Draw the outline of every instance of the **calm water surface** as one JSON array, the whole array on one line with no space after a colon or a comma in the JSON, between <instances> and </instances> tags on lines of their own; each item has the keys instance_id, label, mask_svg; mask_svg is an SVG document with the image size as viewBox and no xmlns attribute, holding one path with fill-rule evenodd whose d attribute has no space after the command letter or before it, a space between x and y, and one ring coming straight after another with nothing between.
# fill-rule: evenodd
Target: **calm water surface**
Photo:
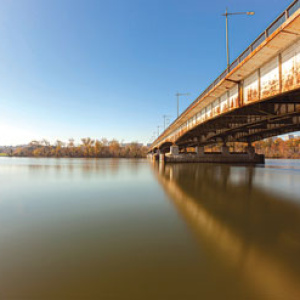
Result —
<instances>
[{"instance_id":1,"label":"calm water surface","mask_svg":"<svg viewBox=\"0 0 300 300\"><path fill-rule=\"evenodd\" d=\"M145 160L111 160L2 158L0 165L0 299L39 299L181 299L285 299L300 299L300 160L268 160L265 166L251 167L220 165L182 164L161 166L153 165Z\"/></svg>"}]
</instances>

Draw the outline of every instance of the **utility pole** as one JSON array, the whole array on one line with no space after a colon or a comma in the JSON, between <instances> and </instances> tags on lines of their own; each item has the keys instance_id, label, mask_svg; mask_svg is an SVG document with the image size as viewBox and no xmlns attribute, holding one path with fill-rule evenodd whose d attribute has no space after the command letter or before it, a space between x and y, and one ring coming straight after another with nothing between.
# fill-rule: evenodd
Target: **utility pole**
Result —
<instances>
[{"instance_id":1,"label":"utility pole","mask_svg":"<svg viewBox=\"0 0 300 300\"><path fill-rule=\"evenodd\" d=\"M252 11L245 12L241 12L229 13L227 7L224 15L223 13L222 16L225 16L226 20L226 44L227 62L227 68L229 68L230 64L230 59L229 46L229 42L228 25L228 16L233 15L253 15L256 13Z\"/></svg>"},{"instance_id":2,"label":"utility pole","mask_svg":"<svg viewBox=\"0 0 300 300\"><path fill-rule=\"evenodd\" d=\"M179 116L179 98L182 96L187 96L191 94L189 93L178 93L178 91L175 95L177 98L177 119Z\"/></svg>"},{"instance_id":3,"label":"utility pole","mask_svg":"<svg viewBox=\"0 0 300 300\"><path fill-rule=\"evenodd\" d=\"M167 124L165 123L169 122L169 119L167 118L171 117L167 115L163 115L164 123L164 129L165 131L166 127Z\"/></svg>"},{"instance_id":4,"label":"utility pole","mask_svg":"<svg viewBox=\"0 0 300 300\"><path fill-rule=\"evenodd\" d=\"M228 29L228 9L226 8L225 16L226 18L226 45L227 61L227 68L229 67L230 63L230 57L229 48Z\"/></svg>"},{"instance_id":5,"label":"utility pole","mask_svg":"<svg viewBox=\"0 0 300 300\"><path fill-rule=\"evenodd\" d=\"M159 128L162 126L157 126L157 136L159 136Z\"/></svg>"}]
</instances>

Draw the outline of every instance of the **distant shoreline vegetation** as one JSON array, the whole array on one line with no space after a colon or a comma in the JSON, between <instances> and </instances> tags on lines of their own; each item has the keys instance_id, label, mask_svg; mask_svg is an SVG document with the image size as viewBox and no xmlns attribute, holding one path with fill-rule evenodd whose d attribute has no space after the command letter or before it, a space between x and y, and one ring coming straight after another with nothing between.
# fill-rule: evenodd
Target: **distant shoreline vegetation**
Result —
<instances>
[{"instance_id":1,"label":"distant shoreline vegetation","mask_svg":"<svg viewBox=\"0 0 300 300\"><path fill-rule=\"evenodd\" d=\"M74 139L69 139L67 143L57 140L53 146L45 139L41 141L31 141L28 145L16 146L0 147L0 156L29 157L44 157L97 158L145 158L149 149L142 144L136 142L128 143L121 143L114 139L109 141L105 138L98 140L94 140L90 138L82 138L80 144L76 144ZM285 140L281 138L270 138L253 143L258 154L264 154L266 158L291 159L300 159L300 137L296 137ZM229 146L231 152L245 152L247 144L243 143L236 143L228 142L226 146ZM215 145L213 146L207 146L205 151L220 152L220 146ZM193 151L193 148L187 150Z\"/></svg>"},{"instance_id":2,"label":"distant shoreline vegetation","mask_svg":"<svg viewBox=\"0 0 300 300\"><path fill-rule=\"evenodd\" d=\"M294 137L287 140L283 140L282 138L269 138L259 141L254 142L253 145L255 148L255 152L259 154L264 154L266 159L300 159L300 137ZM236 143L228 142L227 145L230 149L231 152L245 152L246 150L247 144L238 142ZM214 146L210 148L210 151L220 151L220 146Z\"/></svg>"},{"instance_id":3,"label":"distant shoreline vegetation","mask_svg":"<svg viewBox=\"0 0 300 300\"><path fill-rule=\"evenodd\" d=\"M296 159L300 159L300 137L294 137L292 138L287 139L289 140L284 140L281 138L270 138L260 141L255 142L254 145L257 153L260 154L264 154L266 158L275 158Z\"/></svg>"},{"instance_id":4,"label":"distant shoreline vegetation","mask_svg":"<svg viewBox=\"0 0 300 300\"><path fill-rule=\"evenodd\" d=\"M6 152L8 156L21 157L53 157L60 158L58 157L73 158L145 158L147 154L148 148L142 144L136 142L126 143L121 143L114 139L109 141L105 137L100 140L88 138L82 138L80 144L75 143L74 139L69 139L67 143L57 140L55 144L51 146L50 142L45 139L41 141L35 140L26 145L11 147Z\"/></svg>"}]
</instances>

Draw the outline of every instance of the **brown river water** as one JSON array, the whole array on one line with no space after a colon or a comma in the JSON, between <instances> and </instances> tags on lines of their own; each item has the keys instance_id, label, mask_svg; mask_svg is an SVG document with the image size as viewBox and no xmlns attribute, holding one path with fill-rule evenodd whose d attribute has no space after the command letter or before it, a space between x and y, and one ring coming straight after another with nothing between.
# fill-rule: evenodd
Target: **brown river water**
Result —
<instances>
[{"instance_id":1,"label":"brown river water","mask_svg":"<svg viewBox=\"0 0 300 300\"><path fill-rule=\"evenodd\" d=\"M185 164L155 165L146 160L106 159L54 159L14 158L0 157L0 299L29 300L66 299L156 299L160 300L177 299L245 299L300 300L300 160L267 160L265 166L252 167L206 164Z\"/></svg>"}]
</instances>

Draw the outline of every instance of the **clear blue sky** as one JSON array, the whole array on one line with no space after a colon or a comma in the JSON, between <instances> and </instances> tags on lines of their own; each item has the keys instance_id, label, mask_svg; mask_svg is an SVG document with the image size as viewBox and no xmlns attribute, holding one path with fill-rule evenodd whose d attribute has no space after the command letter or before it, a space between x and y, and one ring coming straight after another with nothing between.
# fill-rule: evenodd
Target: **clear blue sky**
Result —
<instances>
[{"instance_id":1,"label":"clear blue sky","mask_svg":"<svg viewBox=\"0 0 300 300\"><path fill-rule=\"evenodd\" d=\"M226 68L225 35L225 19L221 16L227 5L230 11L255 10L255 16L237 16L230 19L230 43L232 60L240 54L291 2L290 0L233 0L229 1L219 0L69 0L1 0L0 5L0 145L26 143L33 139L46 138L53 142L57 139L66 140L71 137L78 141L82 137L100 138L105 137L128 141L148 142L157 126L163 124L162 114L169 114L173 120L176 115L176 102L174 94L178 91L192 93L189 98L182 98L181 111Z\"/></svg>"}]
</instances>

